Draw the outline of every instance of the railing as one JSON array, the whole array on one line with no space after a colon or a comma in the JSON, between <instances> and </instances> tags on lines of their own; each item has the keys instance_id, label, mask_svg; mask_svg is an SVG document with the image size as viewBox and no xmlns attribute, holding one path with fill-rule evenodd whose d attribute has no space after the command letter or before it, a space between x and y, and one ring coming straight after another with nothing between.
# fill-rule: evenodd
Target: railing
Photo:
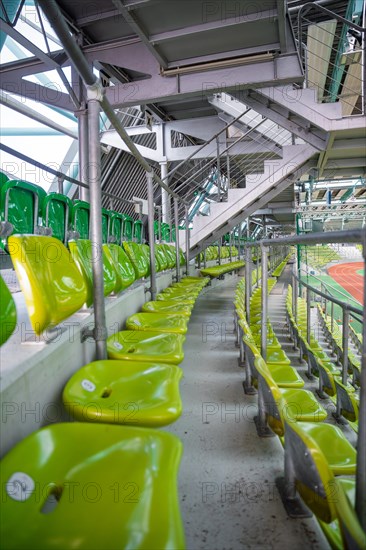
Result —
<instances>
[{"instance_id":1,"label":"railing","mask_svg":"<svg viewBox=\"0 0 366 550\"><path fill-rule=\"evenodd\" d=\"M265 239L259 242L261 249L262 279L262 287L261 302L262 308L261 331L261 355L266 359L267 342L266 344L268 301L267 290L268 272L267 268L269 247L307 244L354 243L362 243L364 262L366 258L366 229L356 230L306 234L273 239ZM359 428L358 432L356 486L356 512L363 529L366 530L366 309L361 310L332 297L332 301L343 305L344 316L343 325L348 327L349 311L358 314L362 313L362 347L360 381ZM293 283L293 304L295 308L295 319L296 317L296 307L298 292L298 277L295 272ZM245 307L250 324L250 285L246 284ZM347 352L348 342L346 329L343 333L343 349ZM255 243L248 242L246 246L246 254L248 259L250 247L259 245ZM366 269L364 279L364 301L366 304ZM331 299L326 294L314 289L326 299ZM296 262L293 269L296 270Z\"/></svg>"},{"instance_id":2,"label":"railing","mask_svg":"<svg viewBox=\"0 0 366 550\"><path fill-rule=\"evenodd\" d=\"M366 114L366 93L365 48L366 28L359 25L351 20L354 12L354 2L350 2L345 18L315 3L306 3L298 12L298 42L300 57L304 65L306 87L316 88L318 96L318 101L328 103L341 102L343 116ZM329 18L319 24L311 20L310 15L313 10ZM365 15L360 13L356 16L361 22Z\"/></svg>"}]
</instances>

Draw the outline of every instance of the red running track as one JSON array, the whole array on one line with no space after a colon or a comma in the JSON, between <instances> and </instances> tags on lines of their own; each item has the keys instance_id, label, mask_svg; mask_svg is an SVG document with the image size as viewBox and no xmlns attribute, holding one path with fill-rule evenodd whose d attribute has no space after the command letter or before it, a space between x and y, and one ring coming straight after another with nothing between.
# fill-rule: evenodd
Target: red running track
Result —
<instances>
[{"instance_id":1,"label":"red running track","mask_svg":"<svg viewBox=\"0 0 366 550\"><path fill-rule=\"evenodd\" d=\"M364 262L355 262L353 263L349 263L339 264L328 268L328 274L348 292L359 302L363 305L363 276L357 273L357 271L364 268Z\"/></svg>"}]
</instances>

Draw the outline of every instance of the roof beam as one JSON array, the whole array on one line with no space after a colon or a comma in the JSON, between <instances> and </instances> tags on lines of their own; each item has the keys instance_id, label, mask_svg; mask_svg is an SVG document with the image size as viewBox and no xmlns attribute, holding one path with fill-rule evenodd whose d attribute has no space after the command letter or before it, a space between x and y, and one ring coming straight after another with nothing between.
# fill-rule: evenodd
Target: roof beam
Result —
<instances>
[{"instance_id":1,"label":"roof beam","mask_svg":"<svg viewBox=\"0 0 366 550\"><path fill-rule=\"evenodd\" d=\"M280 48L282 53L287 52L287 26L286 5L285 0L276 0L277 5L278 19L277 17L280 42Z\"/></svg>"},{"instance_id":2,"label":"roof beam","mask_svg":"<svg viewBox=\"0 0 366 550\"><path fill-rule=\"evenodd\" d=\"M155 49L153 45L150 41L147 33L138 20L135 14L128 10L128 8L123 4L122 0L112 0L119 13L123 16L125 20L131 28L137 35L162 67L166 69L168 67L167 60Z\"/></svg>"},{"instance_id":3,"label":"roof beam","mask_svg":"<svg viewBox=\"0 0 366 550\"><path fill-rule=\"evenodd\" d=\"M191 72L184 72L172 75L153 74L150 79L140 80L135 87L134 94L130 97L126 97L128 85L120 84L106 89L106 95L113 107L130 106L138 104L158 103L205 96L226 91L235 93L245 88L254 88L258 86L267 86L269 81L273 83L275 71L280 77L276 78L277 83L284 82L290 83L303 81L297 55L280 56L275 59L269 56L259 64L255 57L245 60L239 65L208 69L208 67L192 67Z\"/></svg>"}]
</instances>

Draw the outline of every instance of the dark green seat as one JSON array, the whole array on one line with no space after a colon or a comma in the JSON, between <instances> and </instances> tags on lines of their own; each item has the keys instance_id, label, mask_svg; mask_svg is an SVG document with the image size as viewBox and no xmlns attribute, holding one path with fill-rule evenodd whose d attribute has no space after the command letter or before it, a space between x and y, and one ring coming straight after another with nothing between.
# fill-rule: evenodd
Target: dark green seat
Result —
<instances>
[{"instance_id":1,"label":"dark green seat","mask_svg":"<svg viewBox=\"0 0 366 550\"><path fill-rule=\"evenodd\" d=\"M7 180L1 185L0 192L0 220L4 222L9 222L12 226L12 231L7 234L36 234L40 232L38 221L42 214L43 202L46 196L44 189L36 185L20 180ZM1 242L3 247L5 247L5 238Z\"/></svg>"},{"instance_id":2,"label":"dark green seat","mask_svg":"<svg viewBox=\"0 0 366 550\"><path fill-rule=\"evenodd\" d=\"M166 242L170 242L171 240L171 230L170 225L166 223L162 223L161 226L161 232L162 240Z\"/></svg>"},{"instance_id":3,"label":"dark green seat","mask_svg":"<svg viewBox=\"0 0 366 550\"><path fill-rule=\"evenodd\" d=\"M142 221L140 220L135 220L133 224L133 230L132 239L136 242L141 244L143 241L144 229L144 225Z\"/></svg>"},{"instance_id":4,"label":"dark green seat","mask_svg":"<svg viewBox=\"0 0 366 550\"><path fill-rule=\"evenodd\" d=\"M123 226L123 240L126 241L132 241L133 235L133 222L134 222L133 218L127 215L123 214L124 221Z\"/></svg>"},{"instance_id":5,"label":"dark green seat","mask_svg":"<svg viewBox=\"0 0 366 550\"><path fill-rule=\"evenodd\" d=\"M108 240L109 242L121 245L122 242L123 232L124 215L120 213L114 211L110 211L110 217L109 215L110 220Z\"/></svg>"},{"instance_id":6,"label":"dark green seat","mask_svg":"<svg viewBox=\"0 0 366 550\"><path fill-rule=\"evenodd\" d=\"M67 196L57 193L50 193L44 198L42 212L42 222L45 227L51 228L52 232L52 236L60 240L61 242L66 243L72 206L72 201Z\"/></svg>"},{"instance_id":7,"label":"dark green seat","mask_svg":"<svg viewBox=\"0 0 366 550\"><path fill-rule=\"evenodd\" d=\"M78 233L80 239L89 239L90 212L90 206L88 202L79 200L74 200L71 212L71 218L72 230Z\"/></svg>"},{"instance_id":8,"label":"dark green seat","mask_svg":"<svg viewBox=\"0 0 366 550\"><path fill-rule=\"evenodd\" d=\"M0 313L0 346L7 341L13 332L15 328L16 324L17 316L15 304L12 296L9 290L2 277L0 275L0 306L1 304Z\"/></svg>"},{"instance_id":9,"label":"dark green seat","mask_svg":"<svg viewBox=\"0 0 366 550\"><path fill-rule=\"evenodd\" d=\"M108 209L102 208L101 213L102 211L102 242L105 243L109 242L109 235L110 219L111 213Z\"/></svg>"}]
</instances>

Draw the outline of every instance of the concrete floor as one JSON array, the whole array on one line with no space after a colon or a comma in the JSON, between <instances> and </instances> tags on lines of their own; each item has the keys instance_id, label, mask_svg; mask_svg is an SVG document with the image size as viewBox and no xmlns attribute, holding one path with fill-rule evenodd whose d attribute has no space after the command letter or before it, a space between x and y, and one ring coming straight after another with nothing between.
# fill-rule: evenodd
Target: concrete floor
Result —
<instances>
[{"instance_id":1,"label":"concrete floor","mask_svg":"<svg viewBox=\"0 0 366 550\"><path fill-rule=\"evenodd\" d=\"M287 517L275 485L275 478L283 474L283 450L277 437L261 439L257 436L253 418L256 414L256 396L246 396L242 389L243 371L238 366L238 355L233 330L233 306L234 292L239 279L235 276L227 276L226 280L218 282L217 286L205 289L196 303L191 319L185 345L185 359L181 366L184 372L181 388L184 410L182 417L168 429L184 442L184 452L180 472L179 489L188 550L285 549L329 549L328 544L314 519L294 520Z\"/></svg>"}]
</instances>

